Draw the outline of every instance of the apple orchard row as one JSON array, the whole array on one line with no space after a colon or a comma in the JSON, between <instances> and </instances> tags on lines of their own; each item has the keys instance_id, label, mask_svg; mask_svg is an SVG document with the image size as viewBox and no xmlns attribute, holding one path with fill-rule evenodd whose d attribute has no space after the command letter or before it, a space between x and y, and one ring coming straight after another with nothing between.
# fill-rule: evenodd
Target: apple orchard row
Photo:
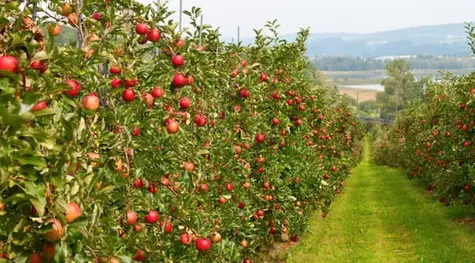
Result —
<instances>
[{"instance_id":1,"label":"apple orchard row","mask_svg":"<svg viewBox=\"0 0 475 263\"><path fill-rule=\"evenodd\" d=\"M217 30L207 26L200 32L195 22L201 11L198 7L184 13L192 20L191 27L179 33L166 5L157 10L130 0L112 1L89 1L84 1L81 10L73 4L57 1L39 1L39 7L48 5L48 14L38 11L39 20L31 20L32 4L22 7L13 2L0 6L0 13L11 19L1 23L3 38L0 43L0 100L5 109L0 110L0 194L0 254L3 259L18 262L259 262L259 256L276 242L296 242L305 231L312 211L319 210L326 217L330 204L344 186L344 181L360 158L362 130L341 98L313 84L312 72L305 54L305 42L310 32L302 29L294 42L283 41L276 34L268 36L257 30L255 43L250 46L230 45L219 41ZM82 39L80 48L73 44L59 44L56 40L64 34L65 28L80 30ZM277 25L271 21L265 28L275 33Z\"/></svg>"}]
</instances>

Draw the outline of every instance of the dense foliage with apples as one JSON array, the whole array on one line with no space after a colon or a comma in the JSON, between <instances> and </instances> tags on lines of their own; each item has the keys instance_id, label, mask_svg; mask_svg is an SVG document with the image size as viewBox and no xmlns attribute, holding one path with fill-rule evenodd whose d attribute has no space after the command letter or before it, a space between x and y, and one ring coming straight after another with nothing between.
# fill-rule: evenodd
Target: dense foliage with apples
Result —
<instances>
[{"instance_id":1,"label":"dense foliage with apples","mask_svg":"<svg viewBox=\"0 0 475 263\"><path fill-rule=\"evenodd\" d=\"M375 161L380 164L395 166L407 169L410 177L422 178L427 184L427 192L438 197L440 201L446 205L455 204L462 204L475 205L475 196L473 190L475 186L475 150L474 146L475 116L475 107L473 102L475 98L475 73L459 77L447 74L428 84L425 93L424 100L416 102L406 108L390 131L382 134L375 143Z\"/></svg>"},{"instance_id":2,"label":"dense foliage with apples","mask_svg":"<svg viewBox=\"0 0 475 263\"><path fill-rule=\"evenodd\" d=\"M83 1L82 6L54 1L30 1L26 8L11 0L0 4L0 126L0 262L251 262L273 242L296 241L306 228L311 211L320 210L325 218L330 203L343 188L345 179L360 158L362 132L343 100L312 84L308 61L304 55L308 30L301 31L293 43L279 39L275 23L268 23L269 37L257 30L255 45L247 47L219 42L218 31L205 24L200 35L196 19L200 14L199 7L185 12L191 19L191 27L179 33L167 7L144 6L131 0ZM54 39L68 26L79 30L79 44L58 45ZM33 3L37 3L38 21L32 19Z\"/></svg>"}]
</instances>

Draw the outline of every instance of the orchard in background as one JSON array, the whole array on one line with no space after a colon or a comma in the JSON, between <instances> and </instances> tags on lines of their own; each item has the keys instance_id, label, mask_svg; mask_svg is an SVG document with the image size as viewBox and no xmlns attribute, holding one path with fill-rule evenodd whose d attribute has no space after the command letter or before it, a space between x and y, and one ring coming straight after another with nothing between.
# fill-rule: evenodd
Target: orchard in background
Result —
<instances>
[{"instance_id":1,"label":"orchard in background","mask_svg":"<svg viewBox=\"0 0 475 263\"><path fill-rule=\"evenodd\" d=\"M343 188L345 179L360 158L362 132L343 100L314 85L305 51L308 30L301 31L293 43L278 38L276 22L265 25L271 36L258 29L254 45L247 47L219 42L219 32L206 24L202 29L202 43L196 21L202 11L198 8L183 12L191 19L190 28L179 32L167 7L144 6L134 1L83 1L82 5L54 1L29 1L27 7L8 0L0 5L0 123L0 262L251 262L273 242L295 240L305 231L310 212L320 208L325 218L330 203ZM55 40L72 27L79 35L74 43L61 45ZM35 2L38 18L35 22L32 13Z\"/></svg>"}]
</instances>

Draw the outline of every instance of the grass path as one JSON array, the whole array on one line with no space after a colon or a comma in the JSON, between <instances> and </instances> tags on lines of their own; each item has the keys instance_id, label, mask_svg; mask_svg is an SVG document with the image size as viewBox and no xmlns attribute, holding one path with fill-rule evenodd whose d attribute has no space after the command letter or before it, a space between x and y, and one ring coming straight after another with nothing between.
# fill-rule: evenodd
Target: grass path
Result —
<instances>
[{"instance_id":1,"label":"grass path","mask_svg":"<svg viewBox=\"0 0 475 263\"><path fill-rule=\"evenodd\" d=\"M475 263L475 231L466 226L456 224L455 219L461 217L474 216L466 207L448 208L424 195L422 186L416 181L410 180L399 170L378 166L372 163L370 144L368 138L365 143L365 159L354 171L352 176L345 184L345 190L332 205L332 209L328 217L324 220L317 214L312 220L310 231L299 244L288 252L289 263L333 262L337 263L350 262L391 262L400 263L404 262L455 263Z\"/></svg>"}]
</instances>

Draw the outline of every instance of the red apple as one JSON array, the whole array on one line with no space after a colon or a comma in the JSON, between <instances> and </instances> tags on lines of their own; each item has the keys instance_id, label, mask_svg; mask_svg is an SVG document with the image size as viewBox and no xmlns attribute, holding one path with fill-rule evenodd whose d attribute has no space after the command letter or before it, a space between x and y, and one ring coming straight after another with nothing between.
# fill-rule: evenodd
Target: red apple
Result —
<instances>
[{"instance_id":1,"label":"red apple","mask_svg":"<svg viewBox=\"0 0 475 263\"><path fill-rule=\"evenodd\" d=\"M187 171L191 172L195 169L195 165L191 162L184 162L183 165L184 169Z\"/></svg>"},{"instance_id":2,"label":"red apple","mask_svg":"<svg viewBox=\"0 0 475 263\"><path fill-rule=\"evenodd\" d=\"M152 91L152 93L151 93L154 98L159 98L163 96L164 94L164 90L160 87L155 87Z\"/></svg>"},{"instance_id":3,"label":"red apple","mask_svg":"<svg viewBox=\"0 0 475 263\"><path fill-rule=\"evenodd\" d=\"M138 80L135 78L133 79L125 79L125 83L126 87L134 87L138 84Z\"/></svg>"},{"instance_id":4,"label":"red apple","mask_svg":"<svg viewBox=\"0 0 475 263\"><path fill-rule=\"evenodd\" d=\"M279 125L280 121L278 120L280 119L274 118L273 117L272 124L276 126L277 125Z\"/></svg>"},{"instance_id":5,"label":"red apple","mask_svg":"<svg viewBox=\"0 0 475 263\"><path fill-rule=\"evenodd\" d=\"M93 12L91 16L92 19L99 21L102 19L102 14L98 12Z\"/></svg>"},{"instance_id":6,"label":"red apple","mask_svg":"<svg viewBox=\"0 0 475 263\"><path fill-rule=\"evenodd\" d=\"M149 93L145 93L143 96L144 101L145 99L145 104L146 104L148 108L152 108L154 104L154 97Z\"/></svg>"},{"instance_id":7,"label":"red apple","mask_svg":"<svg viewBox=\"0 0 475 263\"><path fill-rule=\"evenodd\" d=\"M112 79L111 83L111 87L114 89L119 87L123 85L123 83L121 79L120 79L114 78L116 79Z\"/></svg>"},{"instance_id":8,"label":"red apple","mask_svg":"<svg viewBox=\"0 0 475 263\"><path fill-rule=\"evenodd\" d=\"M100 102L99 98L97 97L95 93L91 93L83 98L82 103L84 108L88 110L96 110L99 108Z\"/></svg>"},{"instance_id":9,"label":"red apple","mask_svg":"<svg viewBox=\"0 0 475 263\"><path fill-rule=\"evenodd\" d=\"M47 72L46 71L48 67L46 63L42 61L34 61L30 64L30 68L36 70L41 73Z\"/></svg>"},{"instance_id":10,"label":"red apple","mask_svg":"<svg viewBox=\"0 0 475 263\"><path fill-rule=\"evenodd\" d=\"M169 120L166 125L167 132L170 134L174 134L178 132L179 130L179 123L175 120Z\"/></svg>"},{"instance_id":11,"label":"red apple","mask_svg":"<svg viewBox=\"0 0 475 263\"><path fill-rule=\"evenodd\" d=\"M200 238L195 241L196 248L197 250L202 252L207 251L211 249L211 241L209 239L205 238Z\"/></svg>"},{"instance_id":12,"label":"red apple","mask_svg":"<svg viewBox=\"0 0 475 263\"><path fill-rule=\"evenodd\" d=\"M121 68L118 66L111 66L109 72L112 74L120 74L121 72Z\"/></svg>"},{"instance_id":13,"label":"red apple","mask_svg":"<svg viewBox=\"0 0 475 263\"><path fill-rule=\"evenodd\" d=\"M148 34L150 29L148 25L143 23L139 23L141 24L137 24L135 29L137 34L142 35L146 35Z\"/></svg>"},{"instance_id":14,"label":"red apple","mask_svg":"<svg viewBox=\"0 0 475 263\"><path fill-rule=\"evenodd\" d=\"M132 211L127 211L126 220L127 220L127 224L131 225L135 225L137 222L137 220L138 218L136 213Z\"/></svg>"},{"instance_id":15,"label":"red apple","mask_svg":"<svg viewBox=\"0 0 475 263\"><path fill-rule=\"evenodd\" d=\"M69 223L71 223L76 219L81 216L82 212L81 209L78 204L74 202L71 202L67 204L67 210L65 216L66 221Z\"/></svg>"},{"instance_id":16,"label":"red apple","mask_svg":"<svg viewBox=\"0 0 475 263\"><path fill-rule=\"evenodd\" d=\"M152 42L157 42L159 41L161 36L161 32L157 29L153 29L149 31L147 35L147 40L151 41Z\"/></svg>"},{"instance_id":17,"label":"red apple","mask_svg":"<svg viewBox=\"0 0 475 263\"><path fill-rule=\"evenodd\" d=\"M184 57L181 55L174 55L171 60L171 64L172 62L173 66L178 67L182 66L184 63Z\"/></svg>"},{"instance_id":18,"label":"red apple","mask_svg":"<svg viewBox=\"0 0 475 263\"><path fill-rule=\"evenodd\" d=\"M200 114L196 114L198 115L195 115L194 119L194 123L199 126L202 127L206 125L208 120L207 119L204 115Z\"/></svg>"},{"instance_id":19,"label":"red apple","mask_svg":"<svg viewBox=\"0 0 475 263\"><path fill-rule=\"evenodd\" d=\"M19 62L17 58L13 56L7 55L2 55L4 56L0 56L0 70L7 71L14 74L17 74L19 70ZM1 72L0 75L1 77Z\"/></svg>"},{"instance_id":20,"label":"red apple","mask_svg":"<svg viewBox=\"0 0 475 263\"><path fill-rule=\"evenodd\" d=\"M145 252L142 250L136 250L136 254L134 258L134 260L141 262L143 262L147 259L145 257Z\"/></svg>"},{"instance_id":21,"label":"red apple","mask_svg":"<svg viewBox=\"0 0 475 263\"><path fill-rule=\"evenodd\" d=\"M192 237L191 235L187 233L184 233L180 235L180 240L181 244L186 245L188 245L192 243Z\"/></svg>"},{"instance_id":22,"label":"red apple","mask_svg":"<svg viewBox=\"0 0 475 263\"><path fill-rule=\"evenodd\" d=\"M179 102L180 108L184 109L184 110L188 109L191 105L191 102L189 98L185 97L184 97L182 98L181 98Z\"/></svg>"},{"instance_id":23,"label":"red apple","mask_svg":"<svg viewBox=\"0 0 475 263\"><path fill-rule=\"evenodd\" d=\"M42 101L33 106L31 110L33 111L37 111L42 110L46 108L47 108L47 103L44 101Z\"/></svg>"},{"instance_id":24,"label":"red apple","mask_svg":"<svg viewBox=\"0 0 475 263\"><path fill-rule=\"evenodd\" d=\"M176 74L175 74L172 80L172 84L176 87L182 87L188 84L188 79L182 73L178 73Z\"/></svg>"},{"instance_id":25,"label":"red apple","mask_svg":"<svg viewBox=\"0 0 475 263\"><path fill-rule=\"evenodd\" d=\"M248 98L249 96L249 91L245 88L241 88L239 92L240 97L243 98Z\"/></svg>"},{"instance_id":26,"label":"red apple","mask_svg":"<svg viewBox=\"0 0 475 263\"><path fill-rule=\"evenodd\" d=\"M255 139L257 143L261 143L264 142L265 138L265 135L261 133L257 133L259 134L256 134Z\"/></svg>"},{"instance_id":27,"label":"red apple","mask_svg":"<svg viewBox=\"0 0 475 263\"><path fill-rule=\"evenodd\" d=\"M76 97L80 92L81 88L80 84L75 80L68 80L64 82L69 85L72 88L65 91L65 92L68 96L72 97Z\"/></svg>"},{"instance_id":28,"label":"red apple","mask_svg":"<svg viewBox=\"0 0 475 263\"><path fill-rule=\"evenodd\" d=\"M184 46L185 44L185 40L181 38L179 39L178 39L176 43L176 47L180 48Z\"/></svg>"},{"instance_id":29,"label":"red apple","mask_svg":"<svg viewBox=\"0 0 475 263\"><path fill-rule=\"evenodd\" d=\"M34 253L30 256L29 263L42 263L42 257L40 253L36 252Z\"/></svg>"},{"instance_id":30,"label":"red apple","mask_svg":"<svg viewBox=\"0 0 475 263\"><path fill-rule=\"evenodd\" d=\"M56 242L60 240L64 235L65 234L65 230L61 223L58 219L49 219L47 222L47 224L51 224L52 227L51 230L43 234L44 237L47 241L52 242Z\"/></svg>"},{"instance_id":31,"label":"red apple","mask_svg":"<svg viewBox=\"0 0 475 263\"><path fill-rule=\"evenodd\" d=\"M226 184L226 189L229 191L233 191L234 187L234 185L230 183Z\"/></svg>"},{"instance_id":32,"label":"red apple","mask_svg":"<svg viewBox=\"0 0 475 263\"><path fill-rule=\"evenodd\" d=\"M157 211L153 210L151 210L145 217L145 221L148 223L153 224L157 223L160 217Z\"/></svg>"},{"instance_id":33,"label":"red apple","mask_svg":"<svg viewBox=\"0 0 475 263\"><path fill-rule=\"evenodd\" d=\"M128 102L133 101L135 98L135 93L133 89L127 88L126 90L125 88L122 94L123 99Z\"/></svg>"},{"instance_id":34,"label":"red apple","mask_svg":"<svg viewBox=\"0 0 475 263\"><path fill-rule=\"evenodd\" d=\"M131 134L135 137L140 135L140 127L134 127L134 128Z\"/></svg>"},{"instance_id":35,"label":"red apple","mask_svg":"<svg viewBox=\"0 0 475 263\"><path fill-rule=\"evenodd\" d=\"M167 223L161 222L160 224L160 228L164 230L164 234L165 233L169 234L168 233L172 232L173 228L173 226L171 222L169 221L165 222Z\"/></svg>"}]
</instances>

